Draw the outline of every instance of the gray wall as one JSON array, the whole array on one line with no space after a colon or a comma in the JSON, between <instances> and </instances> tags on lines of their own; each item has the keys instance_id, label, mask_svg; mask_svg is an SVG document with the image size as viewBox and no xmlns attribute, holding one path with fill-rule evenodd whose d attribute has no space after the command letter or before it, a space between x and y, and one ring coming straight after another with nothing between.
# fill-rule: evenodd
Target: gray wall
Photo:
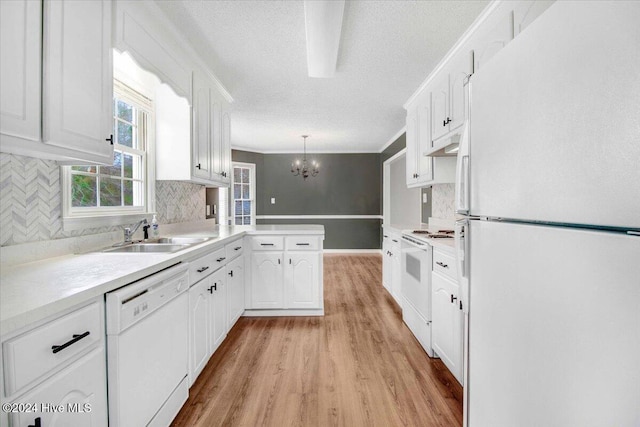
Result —
<instances>
[{"instance_id":1,"label":"gray wall","mask_svg":"<svg viewBox=\"0 0 640 427\"><path fill-rule=\"evenodd\" d=\"M232 155L233 162L256 163L256 212L257 216L268 215L381 215L381 182L380 153L354 154L308 154L308 159L320 162L320 175L303 180L301 176L294 176L290 173L292 160L301 159L302 154L264 154L233 150ZM339 219L301 220L257 220L258 223L280 224L284 223L305 224L321 224L325 226L325 237L324 248L329 249L380 249L380 219ZM273 196L276 200L275 205L269 202Z\"/></svg>"}]
</instances>

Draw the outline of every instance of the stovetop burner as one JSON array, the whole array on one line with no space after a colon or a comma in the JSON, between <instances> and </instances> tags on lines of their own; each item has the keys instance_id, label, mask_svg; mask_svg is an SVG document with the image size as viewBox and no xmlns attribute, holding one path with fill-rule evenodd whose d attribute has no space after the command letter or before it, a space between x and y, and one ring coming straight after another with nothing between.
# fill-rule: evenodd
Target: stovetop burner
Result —
<instances>
[{"instance_id":1,"label":"stovetop burner","mask_svg":"<svg viewBox=\"0 0 640 427\"><path fill-rule=\"evenodd\" d=\"M411 233L416 234L425 235L425 237L430 238L453 238L454 230L438 230L437 232L433 232L426 230L415 230Z\"/></svg>"}]
</instances>

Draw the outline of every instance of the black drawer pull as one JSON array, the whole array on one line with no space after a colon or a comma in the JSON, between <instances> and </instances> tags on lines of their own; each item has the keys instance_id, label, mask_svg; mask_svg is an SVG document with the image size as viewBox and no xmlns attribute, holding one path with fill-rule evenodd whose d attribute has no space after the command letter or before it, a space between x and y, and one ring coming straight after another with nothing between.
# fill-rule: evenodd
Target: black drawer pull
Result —
<instances>
[{"instance_id":1,"label":"black drawer pull","mask_svg":"<svg viewBox=\"0 0 640 427\"><path fill-rule=\"evenodd\" d=\"M436 264L444 268L448 268L448 265L438 261L437 263L436 261Z\"/></svg>"},{"instance_id":2,"label":"black drawer pull","mask_svg":"<svg viewBox=\"0 0 640 427\"><path fill-rule=\"evenodd\" d=\"M203 267L199 269L195 270L199 273L201 273L207 270L208 268L209 270L209 266L204 266L206 267Z\"/></svg>"},{"instance_id":3,"label":"black drawer pull","mask_svg":"<svg viewBox=\"0 0 640 427\"><path fill-rule=\"evenodd\" d=\"M308 246L311 244L307 243L296 243L297 246Z\"/></svg>"},{"instance_id":4,"label":"black drawer pull","mask_svg":"<svg viewBox=\"0 0 640 427\"><path fill-rule=\"evenodd\" d=\"M233 277L233 270L232 270L227 274L231 277Z\"/></svg>"},{"instance_id":5,"label":"black drawer pull","mask_svg":"<svg viewBox=\"0 0 640 427\"><path fill-rule=\"evenodd\" d=\"M86 331L85 333L81 334L74 334L72 335L72 339L65 343L61 345L54 345L52 346L52 350L53 354L57 353L72 345L77 342L86 337L90 335L90 331Z\"/></svg>"},{"instance_id":6,"label":"black drawer pull","mask_svg":"<svg viewBox=\"0 0 640 427\"><path fill-rule=\"evenodd\" d=\"M261 246L274 246L274 244L272 243L261 243Z\"/></svg>"},{"instance_id":7,"label":"black drawer pull","mask_svg":"<svg viewBox=\"0 0 640 427\"><path fill-rule=\"evenodd\" d=\"M217 290L217 283L213 283L215 284L213 285L212 286L208 288L208 290L212 295L214 290L218 291Z\"/></svg>"},{"instance_id":8,"label":"black drawer pull","mask_svg":"<svg viewBox=\"0 0 640 427\"><path fill-rule=\"evenodd\" d=\"M243 246L238 246L240 247L235 247L234 250L237 251L243 248L241 247Z\"/></svg>"},{"instance_id":9,"label":"black drawer pull","mask_svg":"<svg viewBox=\"0 0 640 427\"><path fill-rule=\"evenodd\" d=\"M393 242L398 243L398 240L394 239L392 239Z\"/></svg>"},{"instance_id":10,"label":"black drawer pull","mask_svg":"<svg viewBox=\"0 0 640 427\"><path fill-rule=\"evenodd\" d=\"M221 262L226 259L226 257L222 257L215 260L218 262Z\"/></svg>"}]
</instances>

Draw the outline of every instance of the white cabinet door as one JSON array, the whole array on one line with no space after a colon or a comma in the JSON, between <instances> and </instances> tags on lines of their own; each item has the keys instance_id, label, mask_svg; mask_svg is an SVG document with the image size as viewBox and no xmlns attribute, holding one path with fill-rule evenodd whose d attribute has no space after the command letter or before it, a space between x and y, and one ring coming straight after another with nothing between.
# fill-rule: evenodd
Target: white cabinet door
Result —
<instances>
[{"instance_id":1,"label":"white cabinet door","mask_svg":"<svg viewBox=\"0 0 640 427\"><path fill-rule=\"evenodd\" d=\"M283 268L283 252L254 252L251 256L251 273L252 281L251 285L252 303L252 308L283 308L284 299Z\"/></svg>"},{"instance_id":2,"label":"white cabinet door","mask_svg":"<svg viewBox=\"0 0 640 427\"><path fill-rule=\"evenodd\" d=\"M193 286L189 290L189 372L190 384L193 384L200 373L208 361L211 354L210 349L210 333L209 329L210 325L211 300L207 289L209 285L210 278L205 278Z\"/></svg>"},{"instance_id":3,"label":"white cabinet door","mask_svg":"<svg viewBox=\"0 0 640 427\"><path fill-rule=\"evenodd\" d=\"M44 56L43 79L44 83L43 104L43 140L48 144L90 154L98 157L107 164L113 164L113 146L108 140L113 134L113 75L111 40L111 0L83 1L61 0L44 2Z\"/></svg>"},{"instance_id":4,"label":"white cabinet door","mask_svg":"<svg viewBox=\"0 0 640 427\"><path fill-rule=\"evenodd\" d=\"M449 75L443 75L437 83L435 83L431 94L432 102L432 139L435 140L449 132Z\"/></svg>"},{"instance_id":5,"label":"white cabinet door","mask_svg":"<svg viewBox=\"0 0 640 427\"><path fill-rule=\"evenodd\" d=\"M433 347L435 351L459 382L462 382L463 311L459 308L458 293L458 285L437 273L432 273L432 305L433 312L432 325Z\"/></svg>"},{"instance_id":6,"label":"white cabinet door","mask_svg":"<svg viewBox=\"0 0 640 427\"><path fill-rule=\"evenodd\" d=\"M419 142L418 139L418 120L417 109L413 109L408 112L406 123L406 155L405 159L406 165L406 183L408 187L415 184L418 178L417 161L416 155Z\"/></svg>"},{"instance_id":7,"label":"white cabinet door","mask_svg":"<svg viewBox=\"0 0 640 427\"><path fill-rule=\"evenodd\" d=\"M418 184L426 184L433 180L433 159L422 154L431 147L431 112L430 97L426 97L417 107L418 123L418 135L415 155L416 161L417 175L416 180Z\"/></svg>"},{"instance_id":8,"label":"white cabinet door","mask_svg":"<svg viewBox=\"0 0 640 427\"><path fill-rule=\"evenodd\" d=\"M382 268L382 283L384 287L387 291L391 292L390 286L391 280L391 274L392 270L390 250L390 243L389 245L390 238L388 235L384 235L383 239L383 243Z\"/></svg>"},{"instance_id":9,"label":"white cabinet door","mask_svg":"<svg viewBox=\"0 0 640 427\"><path fill-rule=\"evenodd\" d=\"M211 123L210 98L210 89L205 80L196 73L194 73L194 84L193 95L194 99L193 116L192 157L192 175L195 177L209 180L212 172L211 157L211 150L212 142L210 136Z\"/></svg>"},{"instance_id":10,"label":"white cabinet door","mask_svg":"<svg viewBox=\"0 0 640 427\"><path fill-rule=\"evenodd\" d=\"M210 276L208 291L211 295L211 302L210 306L211 310L210 320L211 346L211 353L215 352L226 336L228 323L227 316L226 276L226 269L222 268Z\"/></svg>"},{"instance_id":11,"label":"white cabinet door","mask_svg":"<svg viewBox=\"0 0 640 427\"><path fill-rule=\"evenodd\" d=\"M285 285L286 304L284 308L321 308L319 278L320 254L313 252L287 252L287 259Z\"/></svg>"},{"instance_id":12,"label":"white cabinet door","mask_svg":"<svg viewBox=\"0 0 640 427\"><path fill-rule=\"evenodd\" d=\"M30 426L38 425L50 427L107 427L107 395L105 356L104 347L100 347L90 353L16 400L16 402L31 403L37 403L39 409L45 409L41 412L35 413L11 413L12 426ZM47 405L46 409L41 407Z\"/></svg>"},{"instance_id":13,"label":"white cabinet door","mask_svg":"<svg viewBox=\"0 0 640 427\"><path fill-rule=\"evenodd\" d=\"M480 70L484 64L488 62L492 57L509 43L513 39L514 23L514 15L512 9L502 14L491 18L486 22L473 39L472 43L474 52L474 73Z\"/></svg>"},{"instance_id":14,"label":"white cabinet door","mask_svg":"<svg viewBox=\"0 0 640 427\"><path fill-rule=\"evenodd\" d=\"M231 175L231 127L230 116L229 112L223 110L222 119L222 135L220 155L222 181L226 183L230 183Z\"/></svg>"},{"instance_id":15,"label":"white cabinet door","mask_svg":"<svg viewBox=\"0 0 640 427\"><path fill-rule=\"evenodd\" d=\"M391 253L392 251L391 262L392 266L391 271L392 278L391 279L391 293L395 299L398 304L402 307L402 303L401 280L402 273L401 250L399 242L398 244L392 246Z\"/></svg>"},{"instance_id":16,"label":"white cabinet door","mask_svg":"<svg viewBox=\"0 0 640 427\"><path fill-rule=\"evenodd\" d=\"M219 180L223 177L221 176L222 168L221 156L222 146L221 117L221 104L218 98L212 92L211 109L211 116L210 121L211 125L210 132L211 143L212 163L212 172L211 179L215 180Z\"/></svg>"},{"instance_id":17,"label":"white cabinet door","mask_svg":"<svg viewBox=\"0 0 640 427\"><path fill-rule=\"evenodd\" d=\"M232 328L244 311L244 301L245 297L244 290L244 257L241 256L228 263L226 267L228 275L227 282L228 312L228 321L229 329Z\"/></svg>"},{"instance_id":18,"label":"white cabinet door","mask_svg":"<svg viewBox=\"0 0 640 427\"><path fill-rule=\"evenodd\" d=\"M0 116L0 132L5 135L9 135L34 141L40 141L41 135L41 81L42 3L38 1L19 0L21 1L0 1L0 91L1 95Z\"/></svg>"},{"instance_id":19,"label":"white cabinet door","mask_svg":"<svg viewBox=\"0 0 640 427\"><path fill-rule=\"evenodd\" d=\"M471 52L461 51L454 59L449 69L450 83L450 116L449 131L453 131L464 124L466 112L466 97L464 87L464 83L466 79L471 73L473 56Z\"/></svg>"}]
</instances>

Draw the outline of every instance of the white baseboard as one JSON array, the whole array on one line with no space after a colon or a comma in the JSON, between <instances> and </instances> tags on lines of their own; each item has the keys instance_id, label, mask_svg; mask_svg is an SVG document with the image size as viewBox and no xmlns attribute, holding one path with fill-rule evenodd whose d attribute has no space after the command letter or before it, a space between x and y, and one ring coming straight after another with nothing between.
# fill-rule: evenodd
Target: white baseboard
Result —
<instances>
[{"instance_id":1,"label":"white baseboard","mask_svg":"<svg viewBox=\"0 0 640 427\"><path fill-rule=\"evenodd\" d=\"M329 254L382 254L382 249L324 249L322 253Z\"/></svg>"},{"instance_id":2,"label":"white baseboard","mask_svg":"<svg viewBox=\"0 0 640 427\"><path fill-rule=\"evenodd\" d=\"M244 317L260 317L283 316L324 316L324 308L320 309L246 309L242 315Z\"/></svg>"}]
</instances>

